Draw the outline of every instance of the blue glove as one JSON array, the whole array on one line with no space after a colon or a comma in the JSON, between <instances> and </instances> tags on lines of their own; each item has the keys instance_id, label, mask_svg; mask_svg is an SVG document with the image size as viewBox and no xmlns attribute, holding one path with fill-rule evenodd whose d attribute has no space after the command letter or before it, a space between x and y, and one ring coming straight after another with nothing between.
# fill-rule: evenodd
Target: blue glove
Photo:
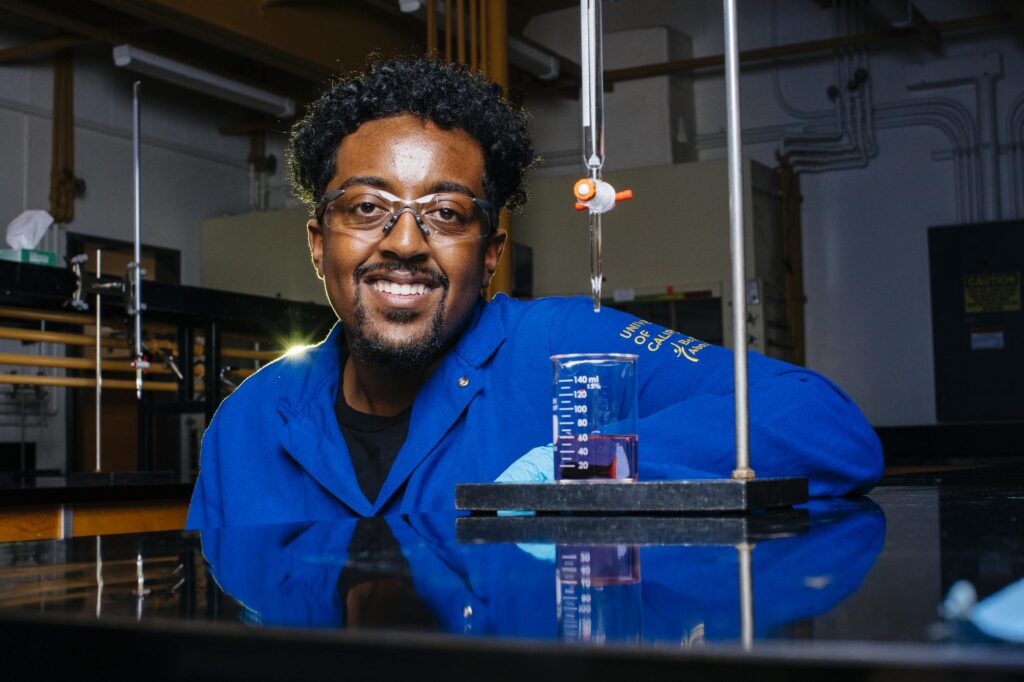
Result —
<instances>
[{"instance_id":1,"label":"blue glove","mask_svg":"<svg viewBox=\"0 0 1024 682\"><path fill-rule=\"evenodd\" d=\"M499 475L495 482L502 483L545 483L554 481L554 452L552 443L531 450L518 459Z\"/></svg>"},{"instance_id":2,"label":"blue glove","mask_svg":"<svg viewBox=\"0 0 1024 682\"><path fill-rule=\"evenodd\" d=\"M553 464L554 453L552 443L531 450L511 464L508 468L499 475L495 482L500 483L546 483L554 481ZM500 510L498 516L532 516L534 511Z\"/></svg>"},{"instance_id":3,"label":"blue glove","mask_svg":"<svg viewBox=\"0 0 1024 682\"><path fill-rule=\"evenodd\" d=\"M544 543L517 543L516 547L522 551L541 561L554 563L556 556L556 545Z\"/></svg>"},{"instance_id":4,"label":"blue glove","mask_svg":"<svg viewBox=\"0 0 1024 682\"><path fill-rule=\"evenodd\" d=\"M970 620L987 635L1011 642L1024 642L1024 585L1024 580L1020 580L983 600L974 607L970 615Z\"/></svg>"}]
</instances>

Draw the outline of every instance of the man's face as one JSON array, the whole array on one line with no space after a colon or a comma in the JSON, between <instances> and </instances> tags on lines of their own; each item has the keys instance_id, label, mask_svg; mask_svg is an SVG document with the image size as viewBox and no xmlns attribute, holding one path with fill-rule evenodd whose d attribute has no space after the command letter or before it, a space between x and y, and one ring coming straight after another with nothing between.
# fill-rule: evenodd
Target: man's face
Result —
<instances>
[{"instance_id":1,"label":"man's face","mask_svg":"<svg viewBox=\"0 0 1024 682\"><path fill-rule=\"evenodd\" d=\"M330 303L344 326L351 353L356 358L396 368L413 369L430 365L460 330L499 259L506 236L493 227L489 237L444 241L424 235L410 212L404 212L385 236L381 230L370 238L325 229L314 220L308 223L311 254L319 276L323 279ZM324 189L329 191L354 183L383 190L408 201L461 185L478 198L483 198L484 158L478 141L460 129L445 130L409 114L366 122L342 140L336 155L335 174Z\"/></svg>"}]
</instances>

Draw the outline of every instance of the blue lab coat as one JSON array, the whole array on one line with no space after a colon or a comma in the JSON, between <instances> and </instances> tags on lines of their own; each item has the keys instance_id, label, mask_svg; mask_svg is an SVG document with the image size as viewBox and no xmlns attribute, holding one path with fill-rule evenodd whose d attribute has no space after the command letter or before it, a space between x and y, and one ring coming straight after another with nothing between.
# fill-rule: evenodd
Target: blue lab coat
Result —
<instances>
[{"instance_id":1,"label":"blue lab coat","mask_svg":"<svg viewBox=\"0 0 1024 682\"><path fill-rule=\"evenodd\" d=\"M441 632L464 635L546 639L560 638L556 606L556 570L554 545L547 560L514 544L458 544L452 515L422 514L384 519L409 566L412 585ZM298 524L210 529L202 531L202 551L219 586L244 607L242 618L253 625L336 628L345 624L345 595L339 592L339 576L350 559L348 547L357 521L345 520ZM757 637L787 637L787 624L827 612L857 590L883 549L886 523L882 510L868 498L813 501L804 507L809 511L808 529L789 537L758 540L751 553L755 628ZM639 547L639 581L607 591L604 616L613 640L641 632L643 641L690 645L699 632L707 641L730 641L740 636L737 552L732 546L700 546L653 545ZM361 555L359 565L373 562ZM587 548L582 541L573 548Z\"/></svg>"},{"instance_id":2,"label":"blue lab coat","mask_svg":"<svg viewBox=\"0 0 1024 682\"><path fill-rule=\"evenodd\" d=\"M501 295L477 306L462 335L418 393L412 407L408 436L375 502L366 499L361 490L333 409L340 379L338 342L344 337L338 324L321 344L269 364L248 379L222 403L204 436L198 479L187 519L188 528L287 522L453 509L456 483L489 482L530 449L552 442L552 354L588 352L637 353L639 472L640 480L674 480L728 476L734 466L734 412L732 352L609 308L595 314L586 298L547 298L522 303ZM881 475L882 459L878 439L855 404L829 380L811 371L749 353L751 461L758 476L809 476L811 496L834 496L869 490Z\"/></svg>"}]
</instances>

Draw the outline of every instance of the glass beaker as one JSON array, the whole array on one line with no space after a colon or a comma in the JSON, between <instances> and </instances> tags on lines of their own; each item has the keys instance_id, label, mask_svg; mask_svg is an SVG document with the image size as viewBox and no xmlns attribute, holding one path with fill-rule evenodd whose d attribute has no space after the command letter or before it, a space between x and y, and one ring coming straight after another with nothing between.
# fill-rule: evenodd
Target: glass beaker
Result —
<instances>
[{"instance_id":1,"label":"glass beaker","mask_svg":"<svg viewBox=\"0 0 1024 682\"><path fill-rule=\"evenodd\" d=\"M555 457L555 479L560 482L593 482L608 481L631 482L637 480L637 423L636 354L565 354L550 356L554 365L553 438Z\"/></svg>"},{"instance_id":2,"label":"glass beaker","mask_svg":"<svg viewBox=\"0 0 1024 682\"><path fill-rule=\"evenodd\" d=\"M556 613L560 639L568 641L602 643L609 641L639 641L642 631L642 601L639 546L622 544L601 546L558 545L556 549Z\"/></svg>"}]
</instances>

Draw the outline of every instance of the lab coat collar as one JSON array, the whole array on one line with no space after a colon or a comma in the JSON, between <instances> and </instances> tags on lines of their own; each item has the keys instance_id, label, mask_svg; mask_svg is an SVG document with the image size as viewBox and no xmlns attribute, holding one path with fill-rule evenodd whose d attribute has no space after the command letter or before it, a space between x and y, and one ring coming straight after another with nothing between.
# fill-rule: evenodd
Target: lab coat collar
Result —
<instances>
[{"instance_id":1,"label":"lab coat collar","mask_svg":"<svg viewBox=\"0 0 1024 682\"><path fill-rule=\"evenodd\" d=\"M452 427L483 386L481 368L506 339L501 310L503 301L486 304L481 300L476 307L465 330L453 350L447 353L437 369L420 389L415 399L410 418L409 437L399 452L376 501L372 504L363 494L357 480L348 450L338 426L334 406L340 379L340 355L338 347L342 332L340 323L335 325L326 339L315 349L309 372L296 400L284 394L279 401L278 410L285 421L278 434L282 446L319 484L359 515L367 516L379 513L393 495L403 487L412 473Z\"/></svg>"},{"instance_id":2,"label":"lab coat collar","mask_svg":"<svg viewBox=\"0 0 1024 682\"><path fill-rule=\"evenodd\" d=\"M373 507L363 494L357 480L348 450L340 431L334 409L340 378L340 356L338 345L342 333L340 324L336 324L326 339L313 351L314 355L304 384L295 399L286 393L279 399L278 410L284 421L278 435L284 450L324 488L360 516L368 516Z\"/></svg>"}]
</instances>

